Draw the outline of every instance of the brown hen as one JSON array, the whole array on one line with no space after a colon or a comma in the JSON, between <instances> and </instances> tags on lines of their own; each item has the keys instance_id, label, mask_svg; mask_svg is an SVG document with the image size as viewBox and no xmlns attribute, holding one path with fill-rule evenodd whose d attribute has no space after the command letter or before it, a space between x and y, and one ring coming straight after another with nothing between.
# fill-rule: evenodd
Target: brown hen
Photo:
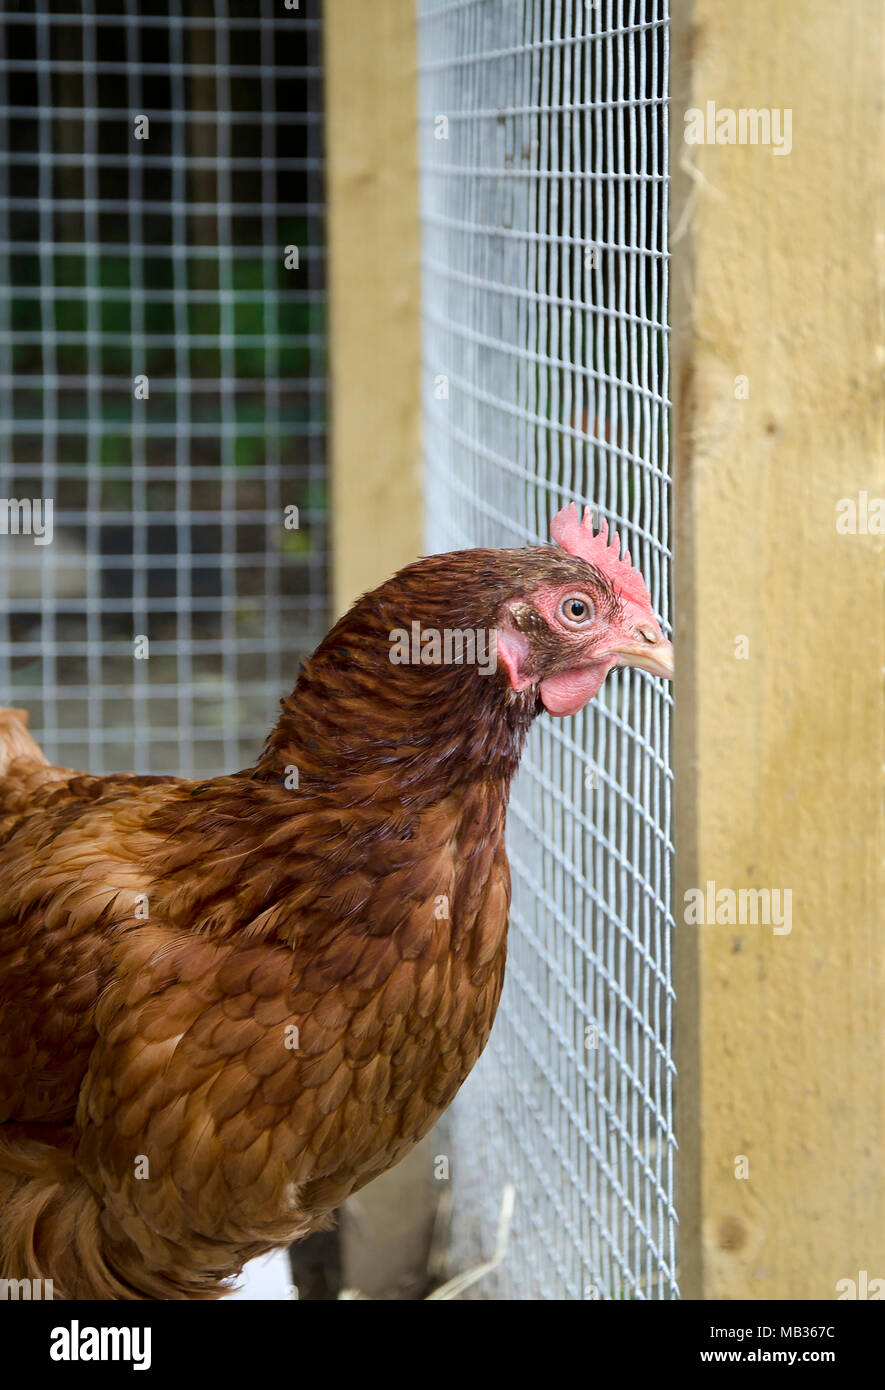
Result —
<instances>
[{"instance_id":1,"label":"brown hen","mask_svg":"<svg viewBox=\"0 0 885 1390\"><path fill-rule=\"evenodd\" d=\"M670 675L671 656L636 570L570 509L552 527L561 547L467 551L420 560L359 601L308 660L255 767L209 781L79 774L49 766L16 710L0 715L0 1277L52 1279L56 1298L216 1298L251 1257L323 1227L344 1198L401 1159L447 1108L487 1042L502 986L509 900L504 828L509 787L530 723L543 706L560 715L581 707L618 663Z\"/></svg>"}]
</instances>

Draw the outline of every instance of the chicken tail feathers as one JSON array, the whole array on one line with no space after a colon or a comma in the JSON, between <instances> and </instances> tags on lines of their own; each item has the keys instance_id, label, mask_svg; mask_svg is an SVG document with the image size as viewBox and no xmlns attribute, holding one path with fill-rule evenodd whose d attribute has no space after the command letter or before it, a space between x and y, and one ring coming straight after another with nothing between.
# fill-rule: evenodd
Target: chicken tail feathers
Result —
<instances>
[{"instance_id":1,"label":"chicken tail feathers","mask_svg":"<svg viewBox=\"0 0 885 1390\"><path fill-rule=\"evenodd\" d=\"M70 1299L83 1298L128 1299L139 1296L117 1276L105 1258L98 1200L74 1166L70 1130L49 1130L55 1142L38 1139L14 1124L0 1125L0 1278L10 1282L41 1280L36 1296Z\"/></svg>"},{"instance_id":2,"label":"chicken tail feathers","mask_svg":"<svg viewBox=\"0 0 885 1390\"><path fill-rule=\"evenodd\" d=\"M20 758L41 765L48 765L48 761L39 746L28 731L29 714L26 710L7 708L0 708L0 776L5 775L12 763Z\"/></svg>"}]
</instances>

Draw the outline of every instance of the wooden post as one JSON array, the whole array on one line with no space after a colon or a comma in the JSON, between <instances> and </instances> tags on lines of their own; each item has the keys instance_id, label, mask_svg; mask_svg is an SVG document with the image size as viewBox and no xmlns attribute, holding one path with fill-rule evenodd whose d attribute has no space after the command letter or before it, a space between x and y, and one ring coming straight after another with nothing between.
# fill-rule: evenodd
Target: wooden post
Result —
<instances>
[{"instance_id":1,"label":"wooden post","mask_svg":"<svg viewBox=\"0 0 885 1390\"><path fill-rule=\"evenodd\" d=\"M324 18L330 335L333 596L336 613L421 553L419 225L417 159L416 17L414 0L324 0Z\"/></svg>"},{"instance_id":2,"label":"wooden post","mask_svg":"<svg viewBox=\"0 0 885 1390\"><path fill-rule=\"evenodd\" d=\"M672 300L676 481L676 707L680 1281L688 1298L835 1298L885 1274L885 914L883 541L873 500L885 498L883 343L883 49L885 14L879 1L675 0L672 38L673 290ZM727 889L792 890L791 931L747 923L686 925L684 893ZM724 136L730 110L792 111L791 144L686 144L686 113L713 104Z\"/></svg>"},{"instance_id":3,"label":"wooden post","mask_svg":"<svg viewBox=\"0 0 885 1390\"><path fill-rule=\"evenodd\" d=\"M324 0L324 18L331 432L333 601L336 615L346 611L355 598L422 554L423 524L420 455L420 310L416 4L409 0ZM368 1295L397 1288L407 1297L421 1296L426 1280L426 1252L437 1198L430 1177L432 1135L400 1164L345 1205L339 1226L344 1279Z\"/></svg>"}]
</instances>

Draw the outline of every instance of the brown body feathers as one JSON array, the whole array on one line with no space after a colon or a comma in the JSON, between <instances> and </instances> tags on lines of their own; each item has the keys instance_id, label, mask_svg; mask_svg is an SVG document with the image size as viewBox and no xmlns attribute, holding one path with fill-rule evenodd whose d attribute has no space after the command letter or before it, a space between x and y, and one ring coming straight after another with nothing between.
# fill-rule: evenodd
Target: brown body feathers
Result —
<instances>
[{"instance_id":1,"label":"brown body feathers","mask_svg":"<svg viewBox=\"0 0 885 1390\"><path fill-rule=\"evenodd\" d=\"M518 551L467 551L418 562L360 601L309 658L255 767L214 780L82 775L48 766L18 711L0 714L0 1278L52 1278L57 1298L214 1298L249 1258L323 1226L345 1197L399 1160L448 1106L487 1042L502 987L510 897L503 829L509 786L547 674L562 684L580 659L593 678L619 609L617 592L605 575L573 555L542 546ZM510 619L512 682L503 664L392 664L390 632L401 629L490 631ZM593 618L592 640L540 615L569 593L570 614Z\"/></svg>"},{"instance_id":2,"label":"brown body feathers","mask_svg":"<svg viewBox=\"0 0 885 1390\"><path fill-rule=\"evenodd\" d=\"M503 979L509 884L503 837L508 788L536 697L511 698L495 675L464 666L391 666L388 630L413 619L478 626L519 575L515 559L496 580L473 561L459 581L448 560L414 568L357 606L309 660L256 768L203 783L157 778L84 776L49 767L16 711L3 712L0 740L0 1277L51 1278L60 1297L217 1297L248 1258L323 1225L347 1195L393 1164L425 1133L452 1099L487 1041ZM445 585L429 606L427 565Z\"/></svg>"}]
</instances>

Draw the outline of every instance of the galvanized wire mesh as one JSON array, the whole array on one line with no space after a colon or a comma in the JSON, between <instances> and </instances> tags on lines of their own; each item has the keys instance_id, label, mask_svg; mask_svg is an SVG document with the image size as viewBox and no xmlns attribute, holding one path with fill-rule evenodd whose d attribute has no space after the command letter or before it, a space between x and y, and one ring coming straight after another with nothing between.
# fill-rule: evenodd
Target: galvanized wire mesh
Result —
<instances>
[{"instance_id":1,"label":"galvanized wire mesh","mask_svg":"<svg viewBox=\"0 0 885 1390\"><path fill-rule=\"evenodd\" d=\"M566 501L592 502L618 529L648 581L657 614L668 620L667 135L668 3L662 0L420 0L425 441L430 549L519 544L547 540L549 518ZM454 1207L450 1264L456 1272L491 1254L503 1189L516 1184L516 1209L507 1257L471 1291L476 1298L663 1298L676 1296L671 965L669 696L660 683L626 670L611 677L593 706L570 720L541 719L533 732L512 798L508 832L514 891L507 982L491 1043L453 1111L451 1146Z\"/></svg>"},{"instance_id":2,"label":"galvanized wire mesh","mask_svg":"<svg viewBox=\"0 0 885 1390\"><path fill-rule=\"evenodd\" d=\"M297 673L298 657L321 637L326 621L324 240L319 0L304 0L297 11L270 0L161 0L40 0L0 22L0 527L8 499L53 499L54 539L39 547L30 536L0 534L0 703L27 707L49 757L91 770L229 771L252 759ZM149 638L149 657L135 659L134 638Z\"/></svg>"}]
</instances>

